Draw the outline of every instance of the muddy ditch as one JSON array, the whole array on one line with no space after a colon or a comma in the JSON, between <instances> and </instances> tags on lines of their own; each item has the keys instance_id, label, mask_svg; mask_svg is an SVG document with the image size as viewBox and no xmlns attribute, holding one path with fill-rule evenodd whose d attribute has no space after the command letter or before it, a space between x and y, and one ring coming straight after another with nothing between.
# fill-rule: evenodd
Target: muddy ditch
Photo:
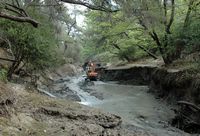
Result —
<instances>
[{"instance_id":1,"label":"muddy ditch","mask_svg":"<svg viewBox=\"0 0 200 136\"><path fill-rule=\"evenodd\" d=\"M107 69L101 70L101 80L106 81L117 81L121 84L142 85L149 85L149 91L155 95L155 98L166 101L168 104L173 105L174 109L173 109L176 115L174 119L170 121L173 126L192 134L200 133L200 95L200 79L198 75L188 70L179 71L177 70L169 70L161 68L153 67L137 67L139 66L125 69Z\"/></svg>"}]
</instances>

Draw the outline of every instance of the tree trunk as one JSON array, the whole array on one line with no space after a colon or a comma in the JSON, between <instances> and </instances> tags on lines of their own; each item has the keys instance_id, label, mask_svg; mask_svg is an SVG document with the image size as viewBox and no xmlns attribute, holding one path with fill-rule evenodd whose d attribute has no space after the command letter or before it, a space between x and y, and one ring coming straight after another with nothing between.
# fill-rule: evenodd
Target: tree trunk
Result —
<instances>
[{"instance_id":1,"label":"tree trunk","mask_svg":"<svg viewBox=\"0 0 200 136\"><path fill-rule=\"evenodd\" d=\"M192 11L192 5L193 5L195 0L190 0L188 7L188 8L186 16L184 23L183 29L184 28L185 29L189 24L190 19L190 15Z\"/></svg>"},{"instance_id":2,"label":"tree trunk","mask_svg":"<svg viewBox=\"0 0 200 136\"><path fill-rule=\"evenodd\" d=\"M19 63L17 62L13 62L12 66L9 68L7 76L8 80L12 79L12 76L15 70L19 65Z\"/></svg>"},{"instance_id":3,"label":"tree trunk","mask_svg":"<svg viewBox=\"0 0 200 136\"><path fill-rule=\"evenodd\" d=\"M173 61L172 56L168 54L167 54L163 56L162 54L162 56L164 63L167 65L171 64Z\"/></svg>"},{"instance_id":4,"label":"tree trunk","mask_svg":"<svg viewBox=\"0 0 200 136\"><path fill-rule=\"evenodd\" d=\"M12 66L9 68L7 76L8 80L13 78L12 77L12 76L15 71L19 66L23 59L23 57L19 58L21 59L17 59L18 61L13 62Z\"/></svg>"}]
</instances>

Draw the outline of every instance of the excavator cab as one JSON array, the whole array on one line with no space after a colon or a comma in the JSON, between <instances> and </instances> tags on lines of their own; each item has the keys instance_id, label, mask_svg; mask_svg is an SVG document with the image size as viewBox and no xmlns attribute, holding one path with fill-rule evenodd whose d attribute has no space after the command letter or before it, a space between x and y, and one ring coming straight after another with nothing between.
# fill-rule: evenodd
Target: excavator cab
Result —
<instances>
[{"instance_id":1,"label":"excavator cab","mask_svg":"<svg viewBox=\"0 0 200 136\"><path fill-rule=\"evenodd\" d=\"M89 79L91 81L96 81L98 76L98 73L96 71L96 67L94 63L90 61L88 64L86 72L87 76L86 80L87 79Z\"/></svg>"}]
</instances>

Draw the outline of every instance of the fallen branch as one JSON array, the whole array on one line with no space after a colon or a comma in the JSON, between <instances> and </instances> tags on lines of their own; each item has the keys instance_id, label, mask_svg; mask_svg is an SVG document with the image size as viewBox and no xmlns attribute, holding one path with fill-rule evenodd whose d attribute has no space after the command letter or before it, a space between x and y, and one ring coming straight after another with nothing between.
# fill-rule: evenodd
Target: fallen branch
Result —
<instances>
[{"instance_id":1,"label":"fallen branch","mask_svg":"<svg viewBox=\"0 0 200 136\"><path fill-rule=\"evenodd\" d=\"M137 44L138 47L147 53L147 54L155 59L158 59L158 57L156 56L148 50L146 49L142 46Z\"/></svg>"},{"instance_id":2,"label":"fallen branch","mask_svg":"<svg viewBox=\"0 0 200 136\"><path fill-rule=\"evenodd\" d=\"M178 101L178 104L186 105L191 107L199 111L200 111L200 107L199 107L196 105L192 103L185 101Z\"/></svg>"},{"instance_id":3,"label":"fallen branch","mask_svg":"<svg viewBox=\"0 0 200 136\"><path fill-rule=\"evenodd\" d=\"M53 98L55 98L57 97L47 91L43 89L39 88L37 88L38 92L39 92Z\"/></svg>"},{"instance_id":4,"label":"fallen branch","mask_svg":"<svg viewBox=\"0 0 200 136\"><path fill-rule=\"evenodd\" d=\"M120 9L113 10L109 8L107 8L103 6L100 6L96 5L98 6L89 3L87 2L75 0L60 0L60 1L71 4L80 5L81 5L93 10L97 10L107 12L118 12L119 10Z\"/></svg>"}]
</instances>

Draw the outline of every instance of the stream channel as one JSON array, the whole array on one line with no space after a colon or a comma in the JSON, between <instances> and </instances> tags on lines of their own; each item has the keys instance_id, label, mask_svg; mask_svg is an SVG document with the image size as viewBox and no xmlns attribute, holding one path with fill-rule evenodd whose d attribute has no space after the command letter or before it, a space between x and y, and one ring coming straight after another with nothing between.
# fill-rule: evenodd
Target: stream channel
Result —
<instances>
[{"instance_id":1,"label":"stream channel","mask_svg":"<svg viewBox=\"0 0 200 136\"><path fill-rule=\"evenodd\" d=\"M68 80L62 83L67 85L70 90L74 91L76 95L78 95L81 101L78 103L92 107L97 108L103 111L118 115L122 118L123 121L122 126L128 129L133 129L138 128L149 132L153 135L160 136L189 136L189 134L183 132L178 129L174 128L169 125L169 121L174 117L174 113L171 107L161 100L157 100L151 93L148 93L148 86L121 85L116 82L101 82L103 81L88 82L84 80L84 77L80 76L72 77Z\"/></svg>"}]
</instances>

